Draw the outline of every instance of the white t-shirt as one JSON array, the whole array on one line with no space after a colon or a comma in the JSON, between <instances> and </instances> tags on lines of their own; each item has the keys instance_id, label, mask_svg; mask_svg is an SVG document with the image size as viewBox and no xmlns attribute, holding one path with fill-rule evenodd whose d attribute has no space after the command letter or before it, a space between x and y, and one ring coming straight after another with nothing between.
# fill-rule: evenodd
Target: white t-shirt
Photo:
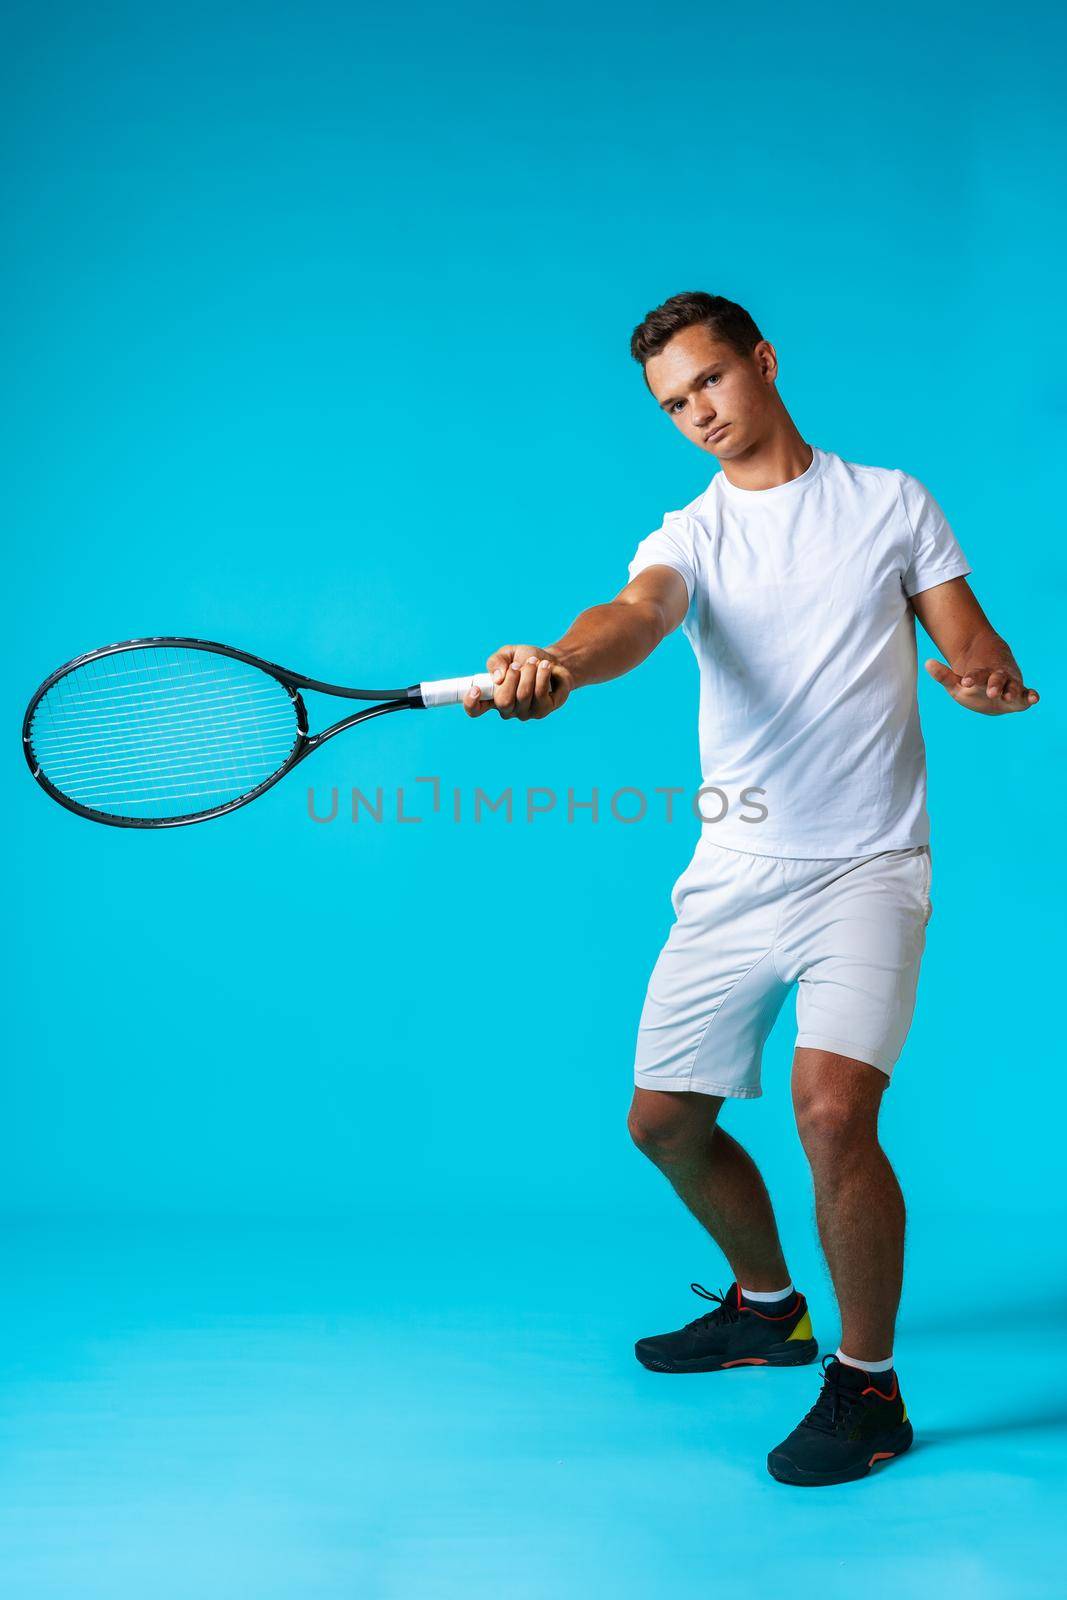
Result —
<instances>
[{"instance_id":1,"label":"white t-shirt","mask_svg":"<svg viewBox=\"0 0 1067 1600\"><path fill-rule=\"evenodd\" d=\"M629 569L631 578L653 565L669 565L685 579L690 602L683 626L698 660L700 678L699 726L704 837L733 849L788 858L853 856L928 843L925 752L916 697L917 656L911 596L971 570L937 502L918 480L899 470L856 465L815 447L810 467L798 478L765 490L742 490L719 471L705 492L641 542Z\"/></svg>"}]
</instances>

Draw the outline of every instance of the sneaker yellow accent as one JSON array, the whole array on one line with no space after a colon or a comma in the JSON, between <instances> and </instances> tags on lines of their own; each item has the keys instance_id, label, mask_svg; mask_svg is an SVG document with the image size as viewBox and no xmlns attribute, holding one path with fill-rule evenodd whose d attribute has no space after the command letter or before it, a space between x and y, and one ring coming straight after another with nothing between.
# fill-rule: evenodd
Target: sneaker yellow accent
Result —
<instances>
[{"instance_id":1,"label":"sneaker yellow accent","mask_svg":"<svg viewBox=\"0 0 1067 1600\"><path fill-rule=\"evenodd\" d=\"M812 1325L809 1312L806 1310L795 1329L787 1336L787 1340L810 1340L813 1336Z\"/></svg>"},{"instance_id":2,"label":"sneaker yellow accent","mask_svg":"<svg viewBox=\"0 0 1067 1600\"><path fill-rule=\"evenodd\" d=\"M902 1423L907 1421L907 1409L905 1404L903 1410Z\"/></svg>"}]
</instances>

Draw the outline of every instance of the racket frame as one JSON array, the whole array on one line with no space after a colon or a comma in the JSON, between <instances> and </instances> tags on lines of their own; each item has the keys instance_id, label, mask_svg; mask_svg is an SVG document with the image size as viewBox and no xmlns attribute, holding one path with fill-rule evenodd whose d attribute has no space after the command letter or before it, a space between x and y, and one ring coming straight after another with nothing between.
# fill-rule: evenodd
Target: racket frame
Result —
<instances>
[{"instance_id":1,"label":"racket frame","mask_svg":"<svg viewBox=\"0 0 1067 1600\"><path fill-rule=\"evenodd\" d=\"M387 713L425 708L419 684L388 690L353 689L308 678L248 652L213 641L173 636L157 636L126 640L86 652L54 671L35 691L24 714L22 733L23 752L34 780L57 803L82 818L112 826L150 830L188 825L216 818L240 808L264 794L325 742L359 723ZM260 669L287 690L296 716L296 741L282 766L244 795L218 806L187 815L163 818L119 817L91 808L72 799L52 784L36 761L32 741L32 721L38 705L53 686L74 671L94 661L133 650L155 647L190 649L228 657ZM345 699L378 702L365 710L359 711L314 734L309 732L308 715L300 690L307 690Z\"/></svg>"}]
</instances>

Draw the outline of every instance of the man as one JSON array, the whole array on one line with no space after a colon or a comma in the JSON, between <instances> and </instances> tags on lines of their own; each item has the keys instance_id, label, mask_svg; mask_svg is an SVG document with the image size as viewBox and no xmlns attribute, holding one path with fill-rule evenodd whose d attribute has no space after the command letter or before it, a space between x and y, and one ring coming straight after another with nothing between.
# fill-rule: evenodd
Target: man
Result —
<instances>
[{"instance_id":1,"label":"man","mask_svg":"<svg viewBox=\"0 0 1067 1600\"><path fill-rule=\"evenodd\" d=\"M750 1156L716 1121L724 1099L758 1097L762 1047L787 993L796 983L798 1030L791 1082L798 1129L813 1174L818 1229L839 1304L842 1333L814 1408L768 1458L769 1471L783 1483L821 1485L854 1480L911 1445L912 1433L893 1365L893 1330L901 1290L905 1212L900 1188L876 1135L879 1106L910 1025L931 903L925 756L916 700L916 615L949 664L929 659L925 667L961 707L988 715L1012 714L1036 704L1007 645L993 630L965 580L969 567L938 505L920 482L900 471L855 465L805 443L776 390L777 354L744 309L720 296L676 294L644 319L630 341L650 392L684 437L721 463L707 490L638 545L627 584L612 602L584 611L554 646L503 645L486 663L498 683L492 703L466 702L467 713L535 721L561 708L573 690L619 676L635 667L681 623L700 665L700 737L706 826L672 897L676 920L650 980L639 1031L630 1132L726 1255L735 1283L713 1309L677 1332L640 1339L635 1353L649 1370L674 1373L810 1363L818 1352L805 1299L794 1289L766 1188Z\"/></svg>"}]
</instances>

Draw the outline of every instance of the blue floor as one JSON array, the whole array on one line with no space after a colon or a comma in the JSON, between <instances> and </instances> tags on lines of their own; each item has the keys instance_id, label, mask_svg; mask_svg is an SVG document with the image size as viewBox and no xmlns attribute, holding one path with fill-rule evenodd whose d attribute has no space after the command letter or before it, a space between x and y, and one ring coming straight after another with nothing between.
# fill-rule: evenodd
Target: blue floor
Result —
<instances>
[{"instance_id":1,"label":"blue floor","mask_svg":"<svg viewBox=\"0 0 1067 1600\"><path fill-rule=\"evenodd\" d=\"M10 1600L335 1600L664 1600L765 1585L797 1595L1024 1597L1067 1593L1064 1480L1067 1398L1062 1380L1067 1301L1011 1233L990 1243L988 1225L928 1218L911 1266L897 1360L918 1440L911 1454L861 1483L829 1491L790 1491L765 1475L764 1456L815 1399L817 1368L673 1378L649 1375L632 1360L632 1339L698 1314L688 1279L726 1287L710 1253L682 1217L673 1233L615 1217L501 1217L485 1215L340 1225L6 1225L3 1234L0 1592ZM824 1349L836 1341L829 1292L811 1246L797 1256Z\"/></svg>"}]
</instances>

